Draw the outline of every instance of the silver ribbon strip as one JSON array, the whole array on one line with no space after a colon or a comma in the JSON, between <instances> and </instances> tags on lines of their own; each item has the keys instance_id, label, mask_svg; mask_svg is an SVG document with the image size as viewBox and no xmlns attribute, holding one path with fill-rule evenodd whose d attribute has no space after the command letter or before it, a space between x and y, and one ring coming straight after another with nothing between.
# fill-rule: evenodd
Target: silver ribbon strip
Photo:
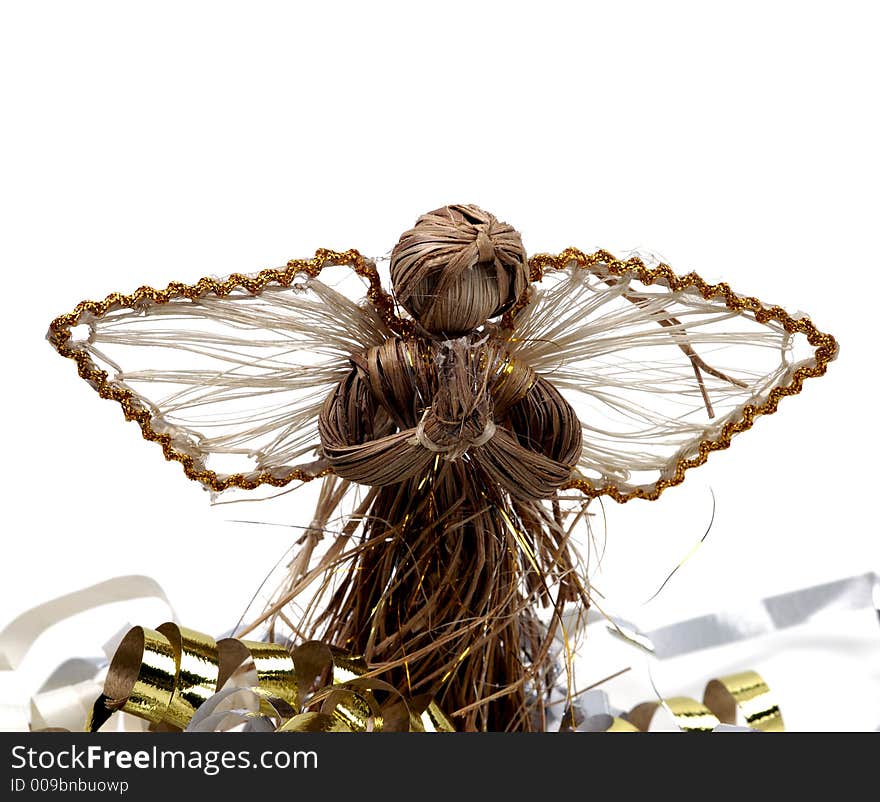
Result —
<instances>
[{"instance_id":1,"label":"silver ribbon strip","mask_svg":"<svg viewBox=\"0 0 880 802\"><path fill-rule=\"evenodd\" d=\"M728 644L780 630L804 624L832 612L875 609L880 623L880 576L871 572L773 596L748 605L697 617L644 632L631 622L612 617L612 624L605 624L612 633L664 660L704 649Z\"/></svg>"}]
</instances>

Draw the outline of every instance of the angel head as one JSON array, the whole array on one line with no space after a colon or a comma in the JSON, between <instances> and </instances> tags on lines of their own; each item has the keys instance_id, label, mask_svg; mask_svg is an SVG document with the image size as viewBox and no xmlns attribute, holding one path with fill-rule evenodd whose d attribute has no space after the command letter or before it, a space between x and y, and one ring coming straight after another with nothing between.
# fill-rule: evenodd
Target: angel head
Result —
<instances>
[{"instance_id":1,"label":"angel head","mask_svg":"<svg viewBox=\"0 0 880 802\"><path fill-rule=\"evenodd\" d=\"M456 337L465 335L508 310L522 294L528 283L527 257L519 234L515 229L474 205L449 205L420 216L414 227L402 235L391 254L391 275L396 299L427 333L437 336Z\"/></svg>"}]
</instances>

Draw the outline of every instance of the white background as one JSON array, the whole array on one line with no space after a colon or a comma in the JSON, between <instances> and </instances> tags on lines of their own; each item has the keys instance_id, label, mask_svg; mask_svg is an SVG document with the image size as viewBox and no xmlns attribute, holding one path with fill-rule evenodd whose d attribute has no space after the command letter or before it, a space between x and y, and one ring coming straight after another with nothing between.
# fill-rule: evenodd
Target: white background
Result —
<instances>
[{"instance_id":1,"label":"white background","mask_svg":"<svg viewBox=\"0 0 880 802\"><path fill-rule=\"evenodd\" d=\"M519 228L529 252L642 246L661 253L679 272L695 271L771 303L806 312L841 341L841 355L824 379L816 380L657 502L611 507L606 562L595 580L610 606L639 607L704 532L715 491L718 512L709 539L646 612L659 619L681 618L753 597L879 568L876 507L877 230L878 212L877 20L870 3L739 3L725 11L706 3L558 3L535 3L48 3L4 3L0 26L3 312L3 556L0 562L0 624L41 600L117 574L145 573L162 582L185 624L216 633L233 625L259 582L289 545L297 530L227 523L235 517L302 525L311 518L306 496L217 508L128 423L116 405L101 400L43 340L49 321L83 298L281 264L323 246L383 256L420 213L449 202L476 202ZM93 652L111 632L80 622L64 631Z\"/></svg>"}]
</instances>

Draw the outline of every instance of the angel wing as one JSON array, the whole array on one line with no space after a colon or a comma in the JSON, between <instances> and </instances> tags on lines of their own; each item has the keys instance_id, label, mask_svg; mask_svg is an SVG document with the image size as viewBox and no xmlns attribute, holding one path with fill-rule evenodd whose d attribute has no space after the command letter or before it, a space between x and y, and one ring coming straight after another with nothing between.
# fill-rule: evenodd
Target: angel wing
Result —
<instances>
[{"instance_id":1,"label":"angel wing","mask_svg":"<svg viewBox=\"0 0 880 802\"><path fill-rule=\"evenodd\" d=\"M383 291L374 265L356 252L319 251L314 259L290 261L285 269L266 270L254 277L236 274L223 281L205 278L193 285L171 283L164 291L143 286L131 295L110 294L103 302L86 301L51 323L48 338L60 354L76 361L80 375L103 396L120 402L127 419L138 421L145 439L160 443L167 459L181 462L187 476L218 492L233 487L252 489L263 484L281 487L294 480L305 481L331 472L319 457L317 419L324 399L350 369L349 355L385 341L396 321L391 300ZM365 289L357 276L366 281L370 303L358 303L317 276L330 266L344 266L346 276Z\"/></svg>"},{"instance_id":2,"label":"angel wing","mask_svg":"<svg viewBox=\"0 0 880 802\"><path fill-rule=\"evenodd\" d=\"M655 500L665 488L681 483L686 470L704 463L710 452L728 447L733 436L751 427L756 416L774 413L781 397L799 393L805 378L822 375L838 350L834 338L819 331L807 317L790 315L778 306L767 307L755 298L737 296L727 284L709 285L693 272L679 278L667 265L650 266L638 256L621 261L603 250L589 255L571 248L557 256L539 255L530 260L533 281L538 282L504 321L509 351L551 381L573 406L583 425L583 451L579 466L567 487L577 487L589 496L608 495L623 503L633 497Z\"/></svg>"}]
</instances>

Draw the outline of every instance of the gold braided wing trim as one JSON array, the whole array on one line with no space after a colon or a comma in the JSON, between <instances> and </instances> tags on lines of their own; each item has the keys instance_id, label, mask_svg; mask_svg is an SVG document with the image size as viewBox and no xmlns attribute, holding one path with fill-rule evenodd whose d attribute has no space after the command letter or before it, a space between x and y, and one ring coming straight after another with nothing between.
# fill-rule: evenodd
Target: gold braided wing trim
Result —
<instances>
[{"instance_id":1,"label":"gold braided wing trim","mask_svg":"<svg viewBox=\"0 0 880 802\"><path fill-rule=\"evenodd\" d=\"M174 281L162 290L143 285L130 295L113 293L101 301L84 301L51 323L47 337L59 354L76 362L78 373L103 397L120 403L126 419L137 422L145 439L160 444L166 459L180 463L187 477L217 492L233 488L251 490L263 485L282 487L294 481L306 482L330 472L317 453L317 416L323 399L349 368L347 358L352 352L378 344L393 332L408 335L410 323L396 317L392 298L383 290L375 265L355 250L340 252L322 249L310 260L291 260L284 268L264 270L255 276L234 274L223 280L203 278L192 285ZM358 304L316 278L329 267L350 267L361 296L366 292L370 305ZM246 462L248 469L226 472L210 462L216 458L224 463ZM84 340L74 336L77 326L89 330Z\"/></svg>"},{"instance_id":2,"label":"gold braided wing trim","mask_svg":"<svg viewBox=\"0 0 880 802\"><path fill-rule=\"evenodd\" d=\"M526 363L560 390L575 410L584 428L583 453L578 469L565 487L578 489L590 497L607 495L622 503L634 498L654 500L667 488L681 483L688 469L704 464L711 452L728 448L733 436L749 429L759 416L774 413L782 397L799 394L806 379L823 375L839 350L834 337L819 330L808 317L792 315L779 306L766 306L756 298L737 295L727 283L709 284L694 272L679 277L666 263L651 265L639 255L622 260L603 250L589 254L570 248L557 255L538 254L530 259L532 287L503 319L501 330L513 358Z\"/></svg>"},{"instance_id":3,"label":"gold braided wing trim","mask_svg":"<svg viewBox=\"0 0 880 802\"><path fill-rule=\"evenodd\" d=\"M540 254L530 260L531 280L545 286L548 278L588 276L594 281L571 286L562 281L536 299L534 292L526 293L504 319L510 352L545 374L566 393L608 400L608 392L689 381L680 398L699 400L716 418L711 426L680 423L685 418L648 410L655 431L620 434L593 426L591 415L582 413L586 444L580 472L566 485L590 496L608 495L623 503L631 498L656 499L665 488L681 483L687 469L703 464L712 451L728 448L732 436L751 427L757 416L774 413L782 397L799 393L806 378L822 375L837 353L835 338L818 330L809 318L792 316L779 306L767 307L756 298L739 296L725 283L710 285L694 273L679 277L665 263L651 268L639 256L621 260L604 250L589 254L569 248L556 256ZM297 276L316 278L326 267L347 266L367 282L367 296L376 314L369 337L342 337L333 356L339 372L347 369L344 350L370 346L389 334L412 335L412 321L396 317L393 298L384 291L374 264L354 250L339 252L321 249L312 260L292 260L285 268L264 270L255 276L235 274L224 280L202 278L192 286L174 281L161 291L145 285L129 295L113 293L102 301L85 301L52 322L47 338L61 355L76 361L79 374L103 397L119 402L127 419L137 421L145 439L159 443L167 460L180 462L187 476L218 492L234 487L249 490L265 484L278 487L328 474L318 461L296 468L283 464L284 438L264 458L258 470L225 474L205 465L200 432L194 440L167 421L162 410L100 364L109 364L93 342L74 340L71 330L84 323L94 328L115 314L132 319L161 311L175 315L191 305L210 305L214 316L221 319L243 299L275 295L274 300L283 299ZM714 368L699 358L705 370L696 370L685 349L708 341L716 345L732 332L704 332L722 309L769 328L770 335L756 347L779 346L785 352L792 335L803 334L814 350L810 359L758 377L764 381L764 394L752 392L750 400L719 417L714 408L737 399L730 383L709 372ZM641 449L640 434L649 441L671 423L677 453L657 468L658 457ZM206 403L203 397L192 398L193 387L217 373L191 371L189 394L174 396L178 408ZM319 380L306 417L310 423L322 394L340 378L331 369ZM639 347L677 352L679 360L631 358ZM241 436L220 440L225 451L246 451L249 446ZM598 327L569 325L599 309L603 312ZM630 481L635 473L659 469L660 478L639 484ZM326 317L328 335L341 321L331 313ZM249 397L241 388L249 381L237 380L237 400ZM259 381L274 382L271 363ZM163 333L162 343L178 334L170 328ZM296 305L286 304L285 311L297 318ZM186 371L178 370L161 377L166 381ZM693 300L701 298L713 308L701 308ZM136 342L135 337L116 337L116 342ZM621 448L621 443L638 444L638 450ZM599 342L601 351L580 348ZM653 285L662 288L660 295L647 292ZM710 432L708 437L692 437L694 431Z\"/></svg>"}]
</instances>

